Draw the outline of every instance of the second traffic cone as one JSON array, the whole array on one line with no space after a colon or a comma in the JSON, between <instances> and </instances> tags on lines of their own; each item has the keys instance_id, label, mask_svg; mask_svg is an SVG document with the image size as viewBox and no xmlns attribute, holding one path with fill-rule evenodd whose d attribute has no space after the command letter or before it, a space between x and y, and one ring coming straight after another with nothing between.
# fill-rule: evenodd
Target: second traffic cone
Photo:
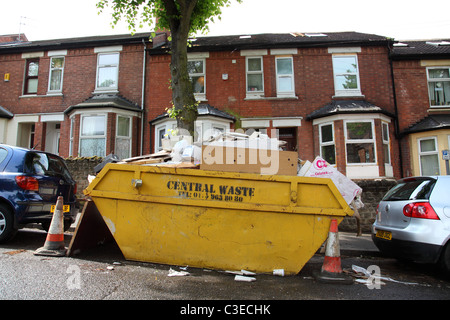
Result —
<instances>
[{"instance_id":1,"label":"second traffic cone","mask_svg":"<svg viewBox=\"0 0 450 320\"><path fill-rule=\"evenodd\" d=\"M34 253L35 255L54 256L66 256L66 250L64 240L64 226L63 203L63 197L59 196L57 200L56 206L48 232L44 246L38 249Z\"/></svg>"},{"instance_id":2,"label":"second traffic cone","mask_svg":"<svg viewBox=\"0 0 450 320\"><path fill-rule=\"evenodd\" d=\"M333 282L346 283L350 284L353 283L353 279L350 276L343 274L341 266L340 250L338 232L338 224L336 219L332 219L331 222L329 233L327 241L324 261L320 273L316 275L316 280L323 282Z\"/></svg>"}]
</instances>

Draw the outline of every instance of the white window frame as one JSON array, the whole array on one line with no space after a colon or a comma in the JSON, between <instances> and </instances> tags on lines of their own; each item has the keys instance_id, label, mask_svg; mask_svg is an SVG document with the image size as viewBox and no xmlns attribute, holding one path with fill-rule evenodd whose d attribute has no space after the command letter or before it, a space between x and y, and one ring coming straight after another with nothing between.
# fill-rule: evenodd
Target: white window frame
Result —
<instances>
[{"instance_id":1,"label":"white window frame","mask_svg":"<svg viewBox=\"0 0 450 320\"><path fill-rule=\"evenodd\" d=\"M264 70L263 63L264 61L263 56L246 56L246 88L247 98L258 98L264 95ZM262 90L249 91L248 84L249 86L248 80L248 76L251 75L261 75L262 83ZM255 71L249 71L248 68L248 63L249 59L260 59L261 63L261 70Z\"/></svg>"},{"instance_id":2,"label":"white window frame","mask_svg":"<svg viewBox=\"0 0 450 320\"><path fill-rule=\"evenodd\" d=\"M172 120L166 120L156 125L155 126L154 148L155 152L162 150L162 137L167 136L165 137L169 137L170 131L171 130L177 129L177 125L176 121ZM164 132L161 137L161 131L163 131L164 129Z\"/></svg>"},{"instance_id":3,"label":"white window frame","mask_svg":"<svg viewBox=\"0 0 450 320\"><path fill-rule=\"evenodd\" d=\"M197 101L205 101L206 99L206 59L197 59L191 58L193 59L188 59L188 62L198 61L202 61L203 69L204 70L200 73L189 73L189 76L192 82L192 77L203 77L204 81L203 86L203 91L205 92L195 92L194 90L194 95Z\"/></svg>"},{"instance_id":4,"label":"white window frame","mask_svg":"<svg viewBox=\"0 0 450 320\"><path fill-rule=\"evenodd\" d=\"M334 122L327 122L329 123L324 123L319 125L319 137L320 151L320 155L323 159L327 160L324 157L322 150L322 147L331 146L331 144L334 148L334 163L329 163L332 165L336 165L336 150L335 139L334 126ZM326 126L330 126L331 124L332 136L332 141L328 141L324 142L322 138L322 127Z\"/></svg>"},{"instance_id":5,"label":"white window frame","mask_svg":"<svg viewBox=\"0 0 450 320\"><path fill-rule=\"evenodd\" d=\"M63 84L64 73L65 63L65 56L52 56L50 57L49 74L48 89L47 93L49 94L60 93L62 92ZM53 71L57 71L55 70L61 70L61 74L60 85L59 83L60 88L58 89L51 89L52 77ZM52 60L55 59L59 59L62 58L63 60L63 66L61 67L56 68L52 68Z\"/></svg>"},{"instance_id":6,"label":"white window frame","mask_svg":"<svg viewBox=\"0 0 450 320\"><path fill-rule=\"evenodd\" d=\"M99 52L97 55L96 77L95 82L95 91L105 92L110 91L117 92L118 88L119 80L119 74L120 56L120 52ZM103 87L99 86L99 72L101 68L106 68L108 67L115 67L116 69L115 79L116 81L116 85L114 86ZM118 57L118 62L115 64L100 64L100 57L105 55L117 55Z\"/></svg>"},{"instance_id":7,"label":"white window frame","mask_svg":"<svg viewBox=\"0 0 450 320\"><path fill-rule=\"evenodd\" d=\"M78 152L80 156L83 156L81 152L82 142L83 139L103 139L105 144L104 148L105 152L105 155L96 155L99 156L106 156L106 138L107 132L108 118L106 113L89 113L80 116L80 128L79 141L79 145ZM88 135L84 136L83 134L83 130L84 118L88 117L92 117L95 116L103 116L105 121L104 125L105 129L103 135Z\"/></svg>"},{"instance_id":8,"label":"white window frame","mask_svg":"<svg viewBox=\"0 0 450 320\"><path fill-rule=\"evenodd\" d=\"M359 71L358 55L356 54L335 54L332 56L333 66L333 71L335 91L335 95L338 96L361 96L360 78ZM348 58L351 57L355 58L356 64L356 72L354 73L337 73L336 71L335 64L335 60L339 59L340 58ZM355 89L338 89L337 81L337 77L341 76L345 76L346 75L355 75L356 77L357 88Z\"/></svg>"},{"instance_id":9,"label":"white window frame","mask_svg":"<svg viewBox=\"0 0 450 320\"><path fill-rule=\"evenodd\" d=\"M383 148L383 152L384 164L386 165L390 165L391 163L390 144L389 125L387 122L381 122L382 126L381 125L382 130L381 134L382 136ZM386 161L384 150L384 147L387 147L387 151L389 159ZM387 135L387 137L384 136L384 127L386 127Z\"/></svg>"},{"instance_id":10,"label":"white window frame","mask_svg":"<svg viewBox=\"0 0 450 320\"><path fill-rule=\"evenodd\" d=\"M450 92L447 98L449 102L449 104L445 105L440 105L432 104L432 96L430 95L430 91L429 84L435 82L449 82L450 84L450 67L448 66L440 66L436 67L428 67L427 70L427 89L428 91L430 108L449 108L450 106ZM449 73L449 78L430 78L429 75L429 71L431 70L435 70L438 69L447 69ZM444 89L442 87L442 89L444 93Z\"/></svg>"},{"instance_id":11,"label":"white window frame","mask_svg":"<svg viewBox=\"0 0 450 320\"><path fill-rule=\"evenodd\" d=\"M420 174L421 175L423 175L422 168L422 156L436 155L438 166L438 173L435 175L440 175L440 164L439 153L438 140L436 136L431 136L427 137L417 138L418 148L419 164ZM424 140L434 140L435 151L428 151L422 152L420 142Z\"/></svg>"},{"instance_id":12,"label":"white window frame","mask_svg":"<svg viewBox=\"0 0 450 320\"><path fill-rule=\"evenodd\" d=\"M374 120L345 120L344 123L345 150L346 164L348 166L356 165L361 166L367 166L365 165L371 166L377 164L377 148L376 144L375 125ZM348 153L348 144L361 144L364 143L369 143L373 144L374 152L374 161L372 162L366 162L350 163L349 164L347 155ZM350 123L365 123L363 122L371 123L372 137L371 139L349 139L348 136L347 124Z\"/></svg>"},{"instance_id":13,"label":"white window frame","mask_svg":"<svg viewBox=\"0 0 450 320\"><path fill-rule=\"evenodd\" d=\"M69 156L73 156L73 152L74 138L75 122L75 118L73 115L70 119L70 125L69 142Z\"/></svg>"},{"instance_id":14,"label":"white window frame","mask_svg":"<svg viewBox=\"0 0 450 320\"><path fill-rule=\"evenodd\" d=\"M294 97L295 95L294 71L293 57L291 56L279 56L275 58L276 79L277 91L277 97ZM290 61L292 73L288 74L280 74L278 71L278 60L282 60L280 59L289 59ZM291 86L292 90L288 91L281 91L280 88L280 80L284 78L284 79L289 78L290 78Z\"/></svg>"},{"instance_id":15,"label":"white window frame","mask_svg":"<svg viewBox=\"0 0 450 320\"><path fill-rule=\"evenodd\" d=\"M117 156L119 154L118 145L118 140L127 140L128 142L128 149L126 153L123 157L120 157L123 159L131 157L132 139L132 124L133 126L132 120L133 120L131 116L121 115L123 114L117 114L116 117L116 131L115 152ZM125 118L129 120L128 132L126 136L123 136L119 135L119 118Z\"/></svg>"}]
</instances>

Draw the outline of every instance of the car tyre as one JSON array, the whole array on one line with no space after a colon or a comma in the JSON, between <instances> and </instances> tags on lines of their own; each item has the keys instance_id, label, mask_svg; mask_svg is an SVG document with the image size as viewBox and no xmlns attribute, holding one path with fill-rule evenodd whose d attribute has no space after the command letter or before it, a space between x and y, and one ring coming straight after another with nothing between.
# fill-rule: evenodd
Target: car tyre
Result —
<instances>
[{"instance_id":1,"label":"car tyre","mask_svg":"<svg viewBox=\"0 0 450 320\"><path fill-rule=\"evenodd\" d=\"M14 216L12 211L6 206L2 204L0 204L0 243L2 243L6 242L10 240L14 237L17 232L17 230L14 226Z\"/></svg>"},{"instance_id":2,"label":"car tyre","mask_svg":"<svg viewBox=\"0 0 450 320\"><path fill-rule=\"evenodd\" d=\"M450 277L450 242L448 242L445 246L441 254L440 258L439 265L441 269L445 274L446 276Z\"/></svg>"}]
</instances>

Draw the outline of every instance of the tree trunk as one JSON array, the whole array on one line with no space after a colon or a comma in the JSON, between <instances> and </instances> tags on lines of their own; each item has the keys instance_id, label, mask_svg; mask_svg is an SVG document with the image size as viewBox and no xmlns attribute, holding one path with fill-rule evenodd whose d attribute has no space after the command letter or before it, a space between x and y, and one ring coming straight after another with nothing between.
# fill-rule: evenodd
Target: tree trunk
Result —
<instances>
[{"instance_id":1,"label":"tree trunk","mask_svg":"<svg viewBox=\"0 0 450 320\"><path fill-rule=\"evenodd\" d=\"M195 127L194 124L197 117L197 106L187 68L187 36L182 35L181 32L174 33L172 32L171 64L170 65L172 81L172 97L176 115L178 128L187 129L191 135L194 136Z\"/></svg>"},{"instance_id":2,"label":"tree trunk","mask_svg":"<svg viewBox=\"0 0 450 320\"><path fill-rule=\"evenodd\" d=\"M197 104L194 95L192 84L190 80L187 68L187 44L190 28L190 19L180 19L179 16L190 17L198 0L189 0L187 1L180 1L180 11L174 16L175 8L174 2L170 1L166 1L166 7L169 14L173 18L169 20L172 38L171 55L171 62L170 66L172 81L172 97L177 124L178 128L188 130L190 134L194 137L195 127L195 121L197 117Z\"/></svg>"}]
</instances>

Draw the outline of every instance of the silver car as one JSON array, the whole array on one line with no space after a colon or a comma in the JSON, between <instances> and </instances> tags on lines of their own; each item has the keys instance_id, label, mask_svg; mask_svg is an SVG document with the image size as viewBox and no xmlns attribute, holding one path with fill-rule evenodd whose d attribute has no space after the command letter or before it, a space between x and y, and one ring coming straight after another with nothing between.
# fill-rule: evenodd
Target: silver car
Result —
<instances>
[{"instance_id":1,"label":"silver car","mask_svg":"<svg viewBox=\"0 0 450 320\"><path fill-rule=\"evenodd\" d=\"M432 176L428 177L415 177L405 178L397 181L397 185L387 192L377 207L377 216L372 228L372 238L375 244L381 252L396 258L426 263L439 263L448 274L450 271L450 176Z\"/></svg>"}]
</instances>

